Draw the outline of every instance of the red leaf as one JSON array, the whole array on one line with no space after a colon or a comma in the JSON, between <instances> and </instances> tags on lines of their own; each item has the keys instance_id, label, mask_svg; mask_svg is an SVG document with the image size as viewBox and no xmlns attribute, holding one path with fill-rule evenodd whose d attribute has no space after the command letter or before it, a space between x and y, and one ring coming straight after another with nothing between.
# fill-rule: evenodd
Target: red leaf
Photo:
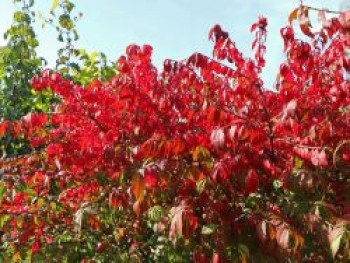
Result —
<instances>
[{"instance_id":1,"label":"red leaf","mask_svg":"<svg viewBox=\"0 0 350 263\"><path fill-rule=\"evenodd\" d=\"M289 117L293 115L294 115L295 112L297 107L297 101L298 100L294 99L290 101L285 105L285 106L283 110L283 113L282 120L284 120Z\"/></svg>"},{"instance_id":2,"label":"red leaf","mask_svg":"<svg viewBox=\"0 0 350 263\"><path fill-rule=\"evenodd\" d=\"M216 182L219 182L227 180L230 176L228 169L225 164L221 161L221 162L216 163L214 167L213 171L211 175L212 179Z\"/></svg>"},{"instance_id":3,"label":"red leaf","mask_svg":"<svg viewBox=\"0 0 350 263\"><path fill-rule=\"evenodd\" d=\"M343 149L342 155L342 159L346 162L350 163L350 150L346 149L344 151Z\"/></svg>"},{"instance_id":4,"label":"red leaf","mask_svg":"<svg viewBox=\"0 0 350 263\"><path fill-rule=\"evenodd\" d=\"M32 253L33 254L35 254L39 252L41 248L41 244L40 240L36 239L33 243L31 247Z\"/></svg>"},{"instance_id":5,"label":"red leaf","mask_svg":"<svg viewBox=\"0 0 350 263\"><path fill-rule=\"evenodd\" d=\"M251 27L250 31L252 32L258 27L258 23L254 23Z\"/></svg>"},{"instance_id":6,"label":"red leaf","mask_svg":"<svg viewBox=\"0 0 350 263\"><path fill-rule=\"evenodd\" d=\"M48 235L46 236L45 237L46 243L51 244L54 242L54 238L52 236Z\"/></svg>"},{"instance_id":7,"label":"red leaf","mask_svg":"<svg viewBox=\"0 0 350 263\"><path fill-rule=\"evenodd\" d=\"M212 28L211 29L209 33L209 40L214 40L212 41L216 40L216 41L220 39L221 39L225 40L224 39L228 38L228 33L222 30L222 28L218 25L216 25Z\"/></svg>"},{"instance_id":8,"label":"red leaf","mask_svg":"<svg viewBox=\"0 0 350 263\"><path fill-rule=\"evenodd\" d=\"M299 23L301 31L307 36L311 37L312 38L314 37L314 33L311 30L312 27L311 24L310 20L308 16L308 7L304 7L306 6L299 8Z\"/></svg>"},{"instance_id":9,"label":"red leaf","mask_svg":"<svg viewBox=\"0 0 350 263\"><path fill-rule=\"evenodd\" d=\"M225 263L226 261L223 255L220 254L216 252L214 252L212 258L212 263Z\"/></svg>"},{"instance_id":10,"label":"red leaf","mask_svg":"<svg viewBox=\"0 0 350 263\"><path fill-rule=\"evenodd\" d=\"M257 38L253 41L252 46L252 50L254 50L258 42L258 38Z\"/></svg>"},{"instance_id":11,"label":"red leaf","mask_svg":"<svg viewBox=\"0 0 350 263\"><path fill-rule=\"evenodd\" d=\"M318 166L327 166L328 164L327 156L326 155L325 150L323 150L319 152L318 150L313 150L311 156L311 161L313 165Z\"/></svg>"},{"instance_id":12,"label":"red leaf","mask_svg":"<svg viewBox=\"0 0 350 263\"><path fill-rule=\"evenodd\" d=\"M94 89L101 88L103 85L101 81L97 80L93 80L88 86L87 89Z\"/></svg>"},{"instance_id":13,"label":"red leaf","mask_svg":"<svg viewBox=\"0 0 350 263\"><path fill-rule=\"evenodd\" d=\"M100 231L101 227L101 224L97 217L94 215L90 215L89 218L89 223L93 230L94 229L96 231Z\"/></svg>"},{"instance_id":14,"label":"red leaf","mask_svg":"<svg viewBox=\"0 0 350 263\"><path fill-rule=\"evenodd\" d=\"M148 45L143 45L141 50L142 54L142 57L143 55L145 59L150 59L152 54L153 50L152 46Z\"/></svg>"},{"instance_id":15,"label":"red leaf","mask_svg":"<svg viewBox=\"0 0 350 263\"><path fill-rule=\"evenodd\" d=\"M145 182L145 186L148 188L153 189L156 187L158 180L156 172L152 169L146 169L145 171L144 178Z\"/></svg>"},{"instance_id":16,"label":"red leaf","mask_svg":"<svg viewBox=\"0 0 350 263\"><path fill-rule=\"evenodd\" d=\"M4 136L8 129L10 125L9 121L5 121L5 122L0 123L0 139Z\"/></svg>"},{"instance_id":17,"label":"red leaf","mask_svg":"<svg viewBox=\"0 0 350 263\"><path fill-rule=\"evenodd\" d=\"M182 154L186 149L186 144L184 143L185 142L179 139L175 139L177 140L174 140L173 145L173 153L176 155Z\"/></svg>"},{"instance_id":18,"label":"red leaf","mask_svg":"<svg viewBox=\"0 0 350 263\"><path fill-rule=\"evenodd\" d=\"M193 257L194 263L209 263L209 261L206 256L204 252L200 250L196 250L193 255Z\"/></svg>"},{"instance_id":19,"label":"red leaf","mask_svg":"<svg viewBox=\"0 0 350 263\"><path fill-rule=\"evenodd\" d=\"M251 169L248 173L245 180L245 189L247 193L251 193L256 191L258 189L259 185L259 179L258 175L255 170Z\"/></svg>"},{"instance_id":20,"label":"red leaf","mask_svg":"<svg viewBox=\"0 0 350 263\"><path fill-rule=\"evenodd\" d=\"M212 144L215 148L222 148L224 146L225 142L225 136L224 132L222 128L217 128L213 130L210 137L210 140Z\"/></svg>"}]
</instances>

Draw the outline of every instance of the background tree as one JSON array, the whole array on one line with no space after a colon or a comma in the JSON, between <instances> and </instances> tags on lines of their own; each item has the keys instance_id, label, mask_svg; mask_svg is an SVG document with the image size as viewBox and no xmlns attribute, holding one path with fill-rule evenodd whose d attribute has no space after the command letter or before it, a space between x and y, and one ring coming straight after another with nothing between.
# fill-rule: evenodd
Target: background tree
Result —
<instances>
[{"instance_id":1,"label":"background tree","mask_svg":"<svg viewBox=\"0 0 350 263\"><path fill-rule=\"evenodd\" d=\"M36 96L32 92L30 82L34 75L38 74L44 64L44 60L37 55L36 49L39 44L33 29L34 16L31 10L34 4L34 0L15 0L14 2L21 5L21 9L14 13L14 21L12 25L5 34L5 39L8 41L6 46L1 49L1 56L0 73L1 71L0 115L2 119L15 120L26 114L35 108L35 102Z\"/></svg>"}]
</instances>

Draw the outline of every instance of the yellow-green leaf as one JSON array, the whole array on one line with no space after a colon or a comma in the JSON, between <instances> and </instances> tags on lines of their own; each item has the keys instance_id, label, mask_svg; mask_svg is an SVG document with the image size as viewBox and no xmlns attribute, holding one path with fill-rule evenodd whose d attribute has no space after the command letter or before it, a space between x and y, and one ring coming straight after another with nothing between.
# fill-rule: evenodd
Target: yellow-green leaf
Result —
<instances>
[{"instance_id":1,"label":"yellow-green leaf","mask_svg":"<svg viewBox=\"0 0 350 263\"><path fill-rule=\"evenodd\" d=\"M342 227L337 227L331 231L329 237L329 238L331 245L331 250L333 258L335 257L339 249L344 232L344 228Z\"/></svg>"},{"instance_id":2,"label":"yellow-green leaf","mask_svg":"<svg viewBox=\"0 0 350 263\"><path fill-rule=\"evenodd\" d=\"M52 6L50 12L53 12L58 8L60 0L53 0Z\"/></svg>"}]
</instances>

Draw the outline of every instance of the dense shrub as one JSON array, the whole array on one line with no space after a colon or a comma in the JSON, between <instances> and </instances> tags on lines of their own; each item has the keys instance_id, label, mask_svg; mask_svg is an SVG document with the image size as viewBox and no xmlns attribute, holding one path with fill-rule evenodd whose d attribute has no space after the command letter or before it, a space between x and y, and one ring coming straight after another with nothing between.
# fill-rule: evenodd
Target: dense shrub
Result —
<instances>
[{"instance_id":1,"label":"dense shrub","mask_svg":"<svg viewBox=\"0 0 350 263\"><path fill-rule=\"evenodd\" d=\"M312 262L346 261L350 259L349 225L350 205L349 192L350 156L350 113L349 50L349 27L344 16L326 21L319 31L311 31L308 21L308 7L300 7L290 15L291 23L299 12L301 30L310 37L309 41L297 39L291 25L281 29L286 59L281 65L275 92L264 88L260 75L265 65L264 57L267 20L261 17L251 28L257 39L253 42L254 58L245 58L226 32L217 25L210 30L209 37L214 43L213 59L197 52L182 62L166 60L162 71L151 64L152 47L131 45L117 63L118 74L106 81L95 80L84 86L47 69L31 80L34 91L52 93L60 99L52 114L29 113L16 122L3 122L0 127L0 135L25 136L33 150L33 154L0 161L2 169L0 186L2 242L6 253L4 257L15 261L28 256L38 261L99 262L211 262L281 262L285 260Z\"/></svg>"}]
</instances>

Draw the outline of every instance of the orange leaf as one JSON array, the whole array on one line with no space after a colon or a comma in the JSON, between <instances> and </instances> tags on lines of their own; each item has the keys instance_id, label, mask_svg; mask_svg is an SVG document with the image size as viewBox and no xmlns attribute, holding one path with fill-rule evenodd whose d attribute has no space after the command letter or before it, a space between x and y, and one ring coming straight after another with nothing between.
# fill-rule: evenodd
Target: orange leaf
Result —
<instances>
[{"instance_id":1,"label":"orange leaf","mask_svg":"<svg viewBox=\"0 0 350 263\"><path fill-rule=\"evenodd\" d=\"M173 153L176 155L181 154L186 148L186 147L185 143L181 140L178 139L174 141L173 146Z\"/></svg>"},{"instance_id":2,"label":"orange leaf","mask_svg":"<svg viewBox=\"0 0 350 263\"><path fill-rule=\"evenodd\" d=\"M138 202L142 202L144 198L145 180L137 176L135 176L132 182L132 191L135 197L135 198Z\"/></svg>"},{"instance_id":3,"label":"orange leaf","mask_svg":"<svg viewBox=\"0 0 350 263\"><path fill-rule=\"evenodd\" d=\"M89 220L90 225L94 230L99 231L101 228L101 224L97 218L96 216L92 215L90 215Z\"/></svg>"},{"instance_id":4,"label":"orange leaf","mask_svg":"<svg viewBox=\"0 0 350 263\"><path fill-rule=\"evenodd\" d=\"M247 129L243 126L242 126L239 132L240 138L241 140L245 140L249 137L251 133L250 130Z\"/></svg>"},{"instance_id":5,"label":"orange leaf","mask_svg":"<svg viewBox=\"0 0 350 263\"><path fill-rule=\"evenodd\" d=\"M302 247L304 243L304 238L300 235L296 233L294 236L294 249L298 249Z\"/></svg>"},{"instance_id":6,"label":"orange leaf","mask_svg":"<svg viewBox=\"0 0 350 263\"><path fill-rule=\"evenodd\" d=\"M115 193L111 193L109 197L109 206L115 208L113 209L118 209L122 204L121 200L119 199Z\"/></svg>"},{"instance_id":7,"label":"orange leaf","mask_svg":"<svg viewBox=\"0 0 350 263\"><path fill-rule=\"evenodd\" d=\"M273 227L268 227L268 232L270 241L271 240L275 240L276 236L276 229Z\"/></svg>"},{"instance_id":8,"label":"orange leaf","mask_svg":"<svg viewBox=\"0 0 350 263\"><path fill-rule=\"evenodd\" d=\"M213 124L218 118L218 113L215 107L210 107L208 110L207 116L207 120L209 124Z\"/></svg>"},{"instance_id":9,"label":"orange leaf","mask_svg":"<svg viewBox=\"0 0 350 263\"><path fill-rule=\"evenodd\" d=\"M300 7L296 8L290 13L290 14L288 18L289 23L292 24L293 21L297 19L299 8Z\"/></svg>"},{"instance_id":10,"label":"orange leaf","mask_svg":"<svg viewBox=\"0 0 350 263\"><path fill-rule=\"evenodd\" d=\"M12 262L21 262L21 256L20 252L16 251L18 252L15 252L12 258Z\"/></svg>"},{"instance_id":11,"label":"orange leaf","mask_svg":"<svg viewBox=\"0 0 350 263\"><path fill-rule=\"evenodd\" d=\"M12 136L14 137L18 137L21 132L21 127L19 123L18 122L14 122L12 126Z\"/></svg>"}]
</instances>

